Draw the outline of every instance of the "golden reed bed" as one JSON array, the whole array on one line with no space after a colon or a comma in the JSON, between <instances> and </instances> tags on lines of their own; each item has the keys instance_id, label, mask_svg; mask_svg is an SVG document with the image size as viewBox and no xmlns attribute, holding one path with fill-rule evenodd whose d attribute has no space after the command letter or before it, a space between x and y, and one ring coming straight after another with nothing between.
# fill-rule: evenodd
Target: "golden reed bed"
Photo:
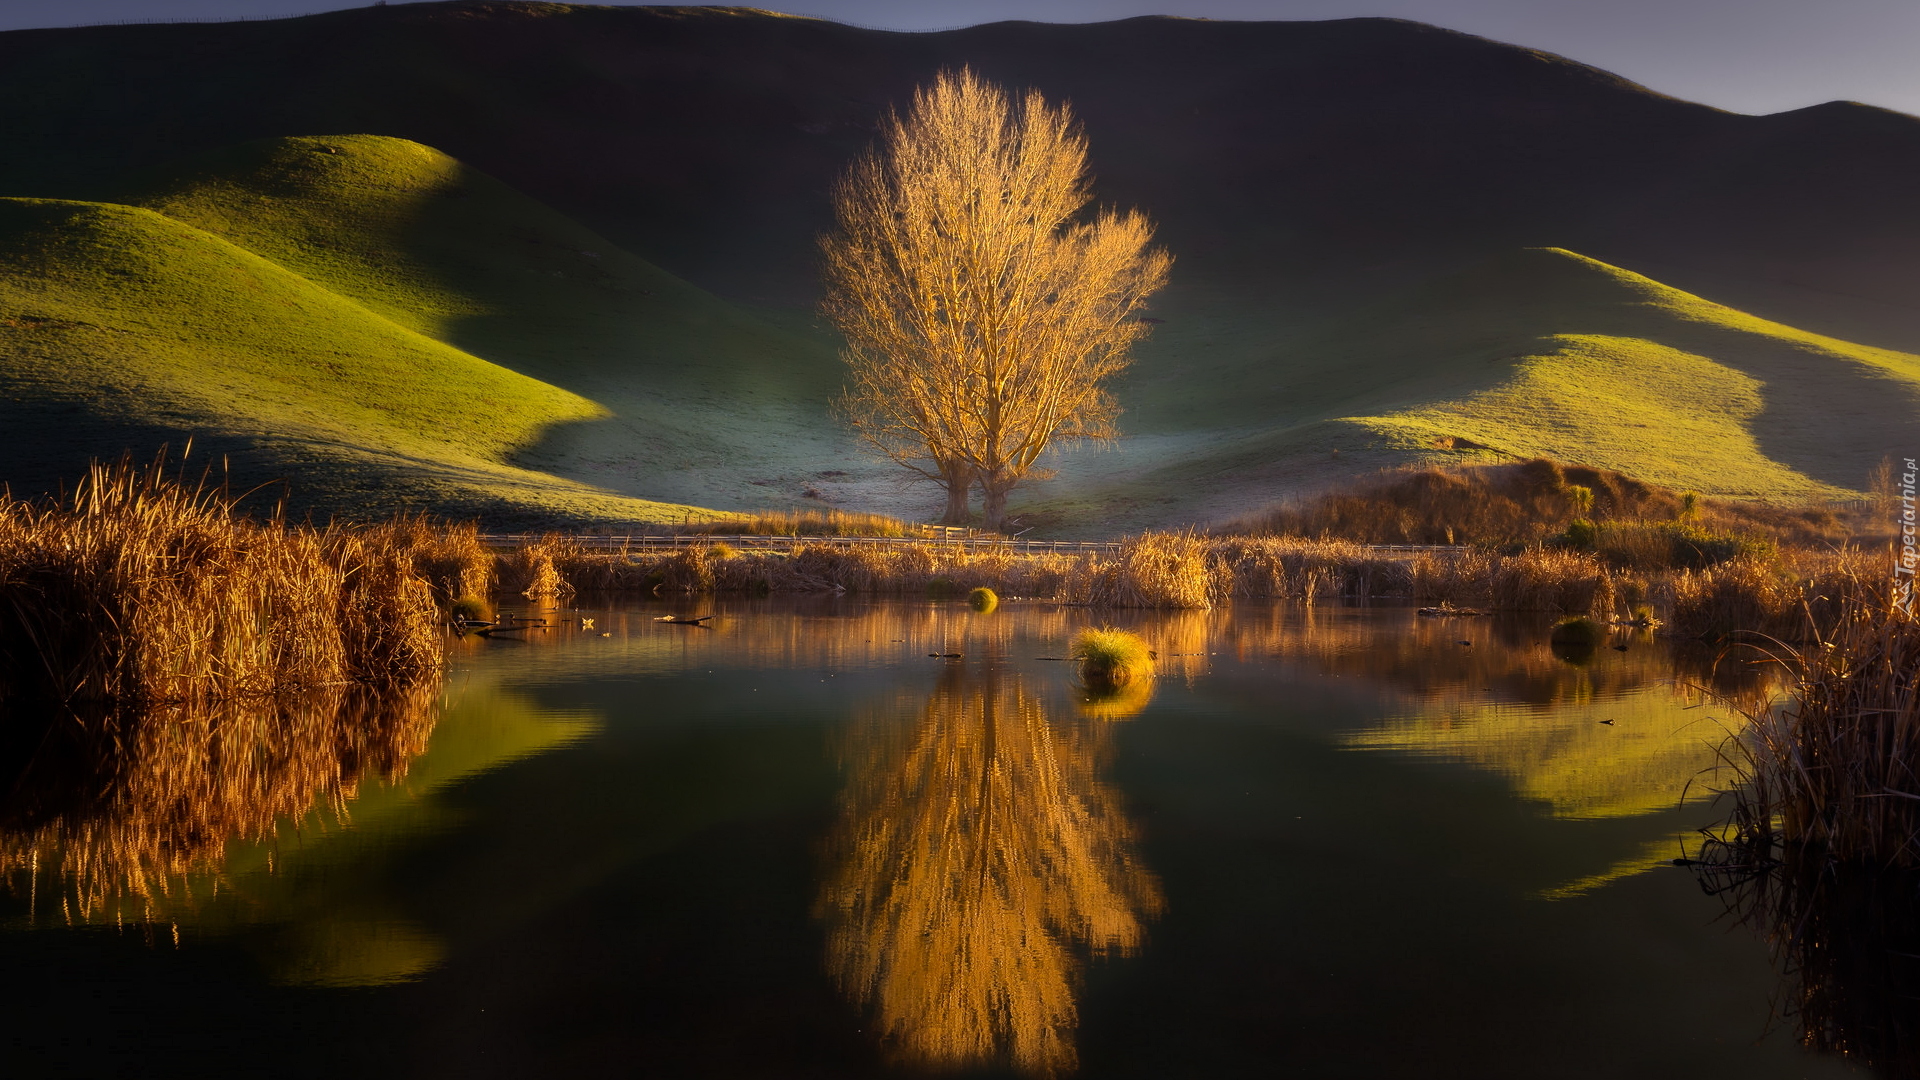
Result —
<instances>
[{"instance_id":1,"label":"golden reed bed","mask_svg":"<svg viewBox=\"0 0 1920 1080\"><path fill-rule=\"evenodd\" d=\"M221 487L185 484L169 476L164 459L148 465L95 466L67 497L45 504L0 497L0 699L49 700L72 707L208 701L346 683L406 683L437 671L443 654L441 605L462 590L486 588L490 562L468 531L403 520L378 525L317 528L235 514L233 497Z\"/></svg>"},{"instance_id":2,"label":"golden reed bed","mask_svg":"<svg viewBox=\"0 0 1920 1080\"><path fill-rule=\"evenodd\" d=\"M1556 612L1613 621L1648 610L1675 632L1702 637L1750 630L1786 638L1804 638L1815 625L1831 625L1844 601L1885 595L1885 554L1854 549L1787 548L1737 558L1705 569L1641 570L1615 568L1598 554L1538 545L1508 555L1478 548L1445 553L1396 554L1345 541L1286 538L1213 538L1190 533L1159 533L1129 539L1117 553L1030 553L939 544L875 547L823 541L778 551L738 551L722 543L626 553L590 549L561 534L549 535L499 557L500 590L548 599L576 591L795 592L846 590L854 593L962 597L979 587L1000 595L1092 606L1205 609L1238 597L1304 601L1385 599L1509 611Z\"/></svg>"}]
</instances>

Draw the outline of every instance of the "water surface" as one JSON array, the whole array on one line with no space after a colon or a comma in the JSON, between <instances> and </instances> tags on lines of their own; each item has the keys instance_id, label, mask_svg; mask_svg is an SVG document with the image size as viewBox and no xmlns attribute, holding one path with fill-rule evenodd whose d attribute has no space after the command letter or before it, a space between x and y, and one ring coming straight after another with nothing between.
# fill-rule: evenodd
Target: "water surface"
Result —
<instances>
[{"instance_id":1,"label":"water surface","mask_svg":"<svg viewBox=\"0 0 1920 1080\"><path fill-rule=\"evenodd\" d=\"M1705 796L1726 713L1693 686L1756 676L1630 632L1585 655L1554 653L1543 621L1423 620L1407 609L1245 605L1212 613L1095 613L1013 601L984 616L958 603L818 599L581 605L589 626L460 643L439 694L388 709L311 700L278 742L235 718L196 742L182 718L127 773L88 773L79 801L18 790L1 854L11 870L0 947L17 985L40 989L1 1019L24 1075L170 1071L397 1076L1180 1076L1785 1077L1856 1075L1844 1059L1800 1050L1764 943L1728 921L1675 858L1685 835L1715 818ZM1072 632L1097 620L1138 630L1160 653L1160 678L1118 697L1090 697L1060 660ZM709 630L654 622L667 611L720 614Z\"/></svg>"}]
</instances>

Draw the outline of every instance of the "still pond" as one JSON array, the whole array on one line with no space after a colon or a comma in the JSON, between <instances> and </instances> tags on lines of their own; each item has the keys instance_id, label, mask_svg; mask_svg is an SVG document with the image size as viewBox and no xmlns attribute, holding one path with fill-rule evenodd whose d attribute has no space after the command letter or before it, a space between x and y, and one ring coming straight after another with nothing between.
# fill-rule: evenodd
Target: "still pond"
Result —
<instances>
[{"instance_id":1,"label":"still pond","mask_svg":"<svg viewBox=\"0 0 1920 1080\"><path fill-rule=\"evenodd\" d=\"M14 790L1 845L0 956L14 989L3 1014L8 1075L846 1077L942 1075L1124 1077L1828 1077L1869 1075L1845 1059L1800 1048L1790 990L1766 944L1674 860L1717 815L1712 768L1729 712L1699 688L1754 690L1754 667L1627 630L1587 653L1555 653L1544 620L1423 619L1410 609L1242 604L1210 613L1106 613L1011 601L984 615L955 602L825 600L580 601L553 630L456 643L444 685L399 702L363 702L338 693L208 718L164 718L117 772L76 762L43 763ZM1159 653L1159 677L1118 697L1090 698L1061 657L1073 632L1101 621L1138 631ZM668 612L718 615L704 628L656 622Z\"/></svg>"}]
</instances>

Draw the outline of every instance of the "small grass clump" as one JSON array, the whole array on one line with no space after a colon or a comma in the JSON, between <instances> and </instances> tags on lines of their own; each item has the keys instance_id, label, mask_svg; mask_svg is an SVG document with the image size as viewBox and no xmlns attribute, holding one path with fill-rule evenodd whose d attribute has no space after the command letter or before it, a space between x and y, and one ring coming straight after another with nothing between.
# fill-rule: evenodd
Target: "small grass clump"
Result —
<instances>
[{"instance_id":1,"label":"small grass clump","mask_svg":"<svg viewBox=\"0 0 1920 1080\"><path fill-rule=\"evenodd\" d=\"M1143 638L1126 631L1110 628L1090 628L1077 633L1072 641L1069 654L1078 664L1081 678L1093 688L1121 687L1151 678L1154 671L1154 655Z\"/></svg>"},{"instance_id":2,"label":"small grass clump","mask_svg":"<svg viewBox=\"0 0 1920 1080\"><path fill-rule=\"evenodd\" d=\"M1582 647L1589 648L1596 647L1604 641L1606 630L1597 622L1588 616L1576 616L1560 620L1550 631L1550 643L1559 646Z\"/></svg>"},{"instance_id":3,"label":"small grass clump","mask_svg":"<svg viewBox=\"0 0 1920 1080\"><path fill-rule=\"evenodd\" d=\"M472 596L464 596L454 601L449 611L450 617L457 622L487 622L491 617L491 612L488 604L484 599Z\"/></svg>"},{"instance_id":4,"label":"small grass clump","mask_svg":"<svg viewBox=\"0 0 1920 1080\"><path fill-rule=\"evenodd\" d=\"M999 598L995 591L989 587L981 586L972 590L969 595L969 605L977 612L984 614L993 612L999 606Z\"/></svg>"}]
</instances>

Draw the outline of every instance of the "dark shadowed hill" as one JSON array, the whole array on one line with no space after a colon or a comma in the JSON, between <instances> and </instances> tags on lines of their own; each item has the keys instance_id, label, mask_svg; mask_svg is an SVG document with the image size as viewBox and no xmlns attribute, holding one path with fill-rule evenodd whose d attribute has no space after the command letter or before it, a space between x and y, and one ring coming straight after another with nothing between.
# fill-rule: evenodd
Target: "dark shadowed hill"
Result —
<instances>
[{"instance_id":1,"label":"dark shadowed hill","mask_svg":"<svg viewBox=\"0 0 1920 1080\"><path fill-rule=\"evenodd\" d=\"M1126 409L1118 452L1060 455L1058 480L1018 494L1015 508L1054 533L1096 533L1238 516L1274 498L1404 462L1551 456L1715 494L1789 501L1857 491L1880 456L1920 445L1920 135L1920 119L1844 102L1759 118L1678 101L1565 59L1409 22L1233 23L1157 18L1068 26L1010 22L938 34L891 34L741 9L621 8L466 1L370 8L270 22L0 32L0 312L0 419L33 437L0 454L0 481L67 476L88 456L195 435L311 490L316 508L363 509L370 500L572 520L684 517L687 503L731 510L819 501L921 516L938 498L899 488L827 414L839 373L831 340L804 312L816 294L814 237L829 224L828 191L886 111L944 66L970 65L991 79L1070 100L1087 127L1100 201L1147 210L1177 260L1152 339L1115 390Z\"/></svg>"},{"instance_id":2,"label":"dark shadowed hill","mask_svg":"<svg viewBox=\"0 0 1920 1080\"><path fill-rule=\"evenodd\" d=\"M426 144L504 180L678 275L732 296L792 303L812 296L812 236L827 224L826 187L869 137L876 116L942 65L970 64L991 78L1071 99L1088 126L1102 199L1149 209L1181 261L1182 282L1271 282L1277 303L1344 301L1358 288L1466 255L1523 246L1562 246L1817 329L1912 346L1920 337L1907 297L1920 290L1920 208L1908 193L1920 167L1920 119L1842 102L1767 118L1735 115L1676 100L1562 58L1392 19L1246 23L1150 18L1091 25L997 24L937 34L892 34L737 9L604 8L534 3L454 2L369 8L277 22L106 27L0 33L0 194L51 197L104 194L121 171L261 137L334 132L395 135Z\"/></svg>"}]
</instances>

